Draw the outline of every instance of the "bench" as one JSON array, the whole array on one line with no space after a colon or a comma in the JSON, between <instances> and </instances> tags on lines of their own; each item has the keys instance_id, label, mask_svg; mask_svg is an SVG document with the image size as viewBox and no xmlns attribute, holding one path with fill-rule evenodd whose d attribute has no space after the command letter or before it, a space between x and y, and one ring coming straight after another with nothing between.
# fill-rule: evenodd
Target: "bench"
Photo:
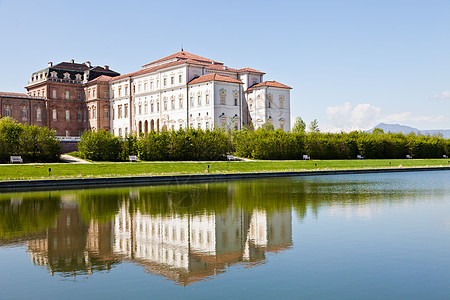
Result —
<instances>
[{"instance_id":1,"label":"bench","mask_svg":"<svg viewBox=\"0 0 450 300\"><path fill-rule=\"evenodd\" d=\"M138 162L138 160L139 160L137 156L133 155L131 156L129 156L129 161L132 162Z\"/></svg>"},{"instance_id":2,"label":"bench","mask_svg":"<svg viewBox=\"0 0 450 300\"><path fill-rule=\"evenodd\" d=\"M361 155L357 155L357 159L363 159L365 158Z\"/></svg>"},{"instance_id":3,"label":"bench","mask_svg":"<svg viewBox=\"0 0 450 300\"><path fill-rule=\"evenodd\" d=\"M444 160L445 159L448 159L448 156L447 155L443 155Z\"/></svg>"},{"instance_id":4,"label":"bench","mask_svg":"<svg viewBox=\"0 0 450 300\"><path fill-rule=\"evenodd\" d=\"M412 159L412 156L410 155L406 155L406 159Z\"/></svg>"},{"instance_id":5,"label":"bench","mask_svg":"<svg viewBox=\"0 0 450 300\"><path fill-rule=\"evenodd\" d=\"M21 156L10 156L10 162L13 163L23 163L23 158L22 160Z\"/></svg>"},{"instance_id":6,"label":"bench","mask_svg":"<svg viewBox=\"0 0 450 300\"><path fill-rule=\"evenodd\" d=\"M303 155L303 160L310 160L310 156L306 155Z\"/></svg>"}]
</instances>

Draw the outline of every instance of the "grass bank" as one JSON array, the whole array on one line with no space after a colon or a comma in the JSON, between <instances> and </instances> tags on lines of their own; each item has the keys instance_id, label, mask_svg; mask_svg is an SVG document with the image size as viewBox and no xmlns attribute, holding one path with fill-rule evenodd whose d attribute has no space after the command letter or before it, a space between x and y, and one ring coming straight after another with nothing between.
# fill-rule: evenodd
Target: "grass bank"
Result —
<instances>
[{"instance_id":1,"label":"grass bank","mask_svg":"<svg viewBox=\"0 0 450 300\"><path fill-rule=\"evenodd\" d=\"M286 171L331 170L368 169L378 168L427 167L450 166L450 161L446 159L416 159L380 160L321 160L299 161L256 161L234 162L157 162L121 163L107 162L87 164L68 164L62 163L42 164L0 165L0 181L25 180L50 179L73 178L114 177L133 176L187 174L204 174L208 169L210 173L236 173ZM51 171L49 176L49 167Z\"/></svg>"}]
</instances>

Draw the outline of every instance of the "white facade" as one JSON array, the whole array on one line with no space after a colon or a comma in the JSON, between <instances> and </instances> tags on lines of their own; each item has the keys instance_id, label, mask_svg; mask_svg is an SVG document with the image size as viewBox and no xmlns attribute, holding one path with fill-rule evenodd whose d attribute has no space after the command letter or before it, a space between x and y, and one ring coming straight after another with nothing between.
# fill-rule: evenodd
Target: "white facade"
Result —
<instances>
[{"instance_id":1,"label":"white facade","mask_svg":"<svg viewBox=\"0 0 450 300\"><path fill-rule=\"evenodd\" d=\"M110 103L112 115L110 128L114 135L123 136L132 132L148 132L152 130L177 130L181 128L211 129L215 127L231 126L239 130L252 122L256 129L267 121L272 122L275 127L290 131L290 88L277 82L263 82L264 73L253 69L235 69L229 68L218 62L182 51L146 65L139 71L110 79Z\"/></svg>"}]
</instances>

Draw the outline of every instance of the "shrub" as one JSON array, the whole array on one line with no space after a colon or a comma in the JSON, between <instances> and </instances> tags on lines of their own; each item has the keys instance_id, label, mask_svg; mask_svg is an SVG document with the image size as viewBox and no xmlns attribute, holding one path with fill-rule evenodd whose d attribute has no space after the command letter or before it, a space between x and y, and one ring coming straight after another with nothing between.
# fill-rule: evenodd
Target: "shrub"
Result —
<instances>
[{"instance_id":1,"label":"shrub","mask_svg":"<svg viewBox=\"0 0 450 300\"><path fill-rule=\"evenodd\" d=\"M54 162L59 160L61 149L60 142L56 139L55 132L45 127L22 125L9 118L2 118L0 121L0 161L5 162L9 162L9 157L12 155L20 155L25 162Z\"/></svg>"},{"instance_id":2,"label":"shrub","mask_svg":"<svg viewBox=\"0 0 450 300\"><path fill-rule=\"evenodd\" d=\"M86 131L82 134L81 139L78 145L78 149L82 157L86 159L97 161L116 161L120 160L120 155L122 151L121 143L118 137L114 136L110 132L103 130L96 131Z\"/></svg>"}]
</instances>

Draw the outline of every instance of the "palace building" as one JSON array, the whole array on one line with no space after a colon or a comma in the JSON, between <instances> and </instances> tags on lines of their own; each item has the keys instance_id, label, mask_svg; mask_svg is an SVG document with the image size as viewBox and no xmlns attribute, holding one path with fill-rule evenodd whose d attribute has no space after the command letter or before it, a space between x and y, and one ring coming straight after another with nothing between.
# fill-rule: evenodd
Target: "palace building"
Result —
<instances>
[{"instance_id":1,"label":"palace building","mask_svg":"<svg viewBox=\"0 0 450 300\"><path fill-rule=\"evenodd\" d=\"M272 123L276 129L290 130L290 87L275 81L263 81L265 73L251 68L234 69L220 62L182 51L144 65L140 70L122 76L108 67L92 66L90 62L81 63L63 62L56 65L49 63L47 68L32 74L26 88L27 94L9 93L0 93L0 116L9 116L24 124L46 126L56 131L57 136L78 136L85 130L105 129L117 136L124 136L130 133L144 133L154 130L174 130L186 128L211 129L215 127L232 127L238 129L251 124L257 128L268 122Z\"/></svg>"}]
</instances>

